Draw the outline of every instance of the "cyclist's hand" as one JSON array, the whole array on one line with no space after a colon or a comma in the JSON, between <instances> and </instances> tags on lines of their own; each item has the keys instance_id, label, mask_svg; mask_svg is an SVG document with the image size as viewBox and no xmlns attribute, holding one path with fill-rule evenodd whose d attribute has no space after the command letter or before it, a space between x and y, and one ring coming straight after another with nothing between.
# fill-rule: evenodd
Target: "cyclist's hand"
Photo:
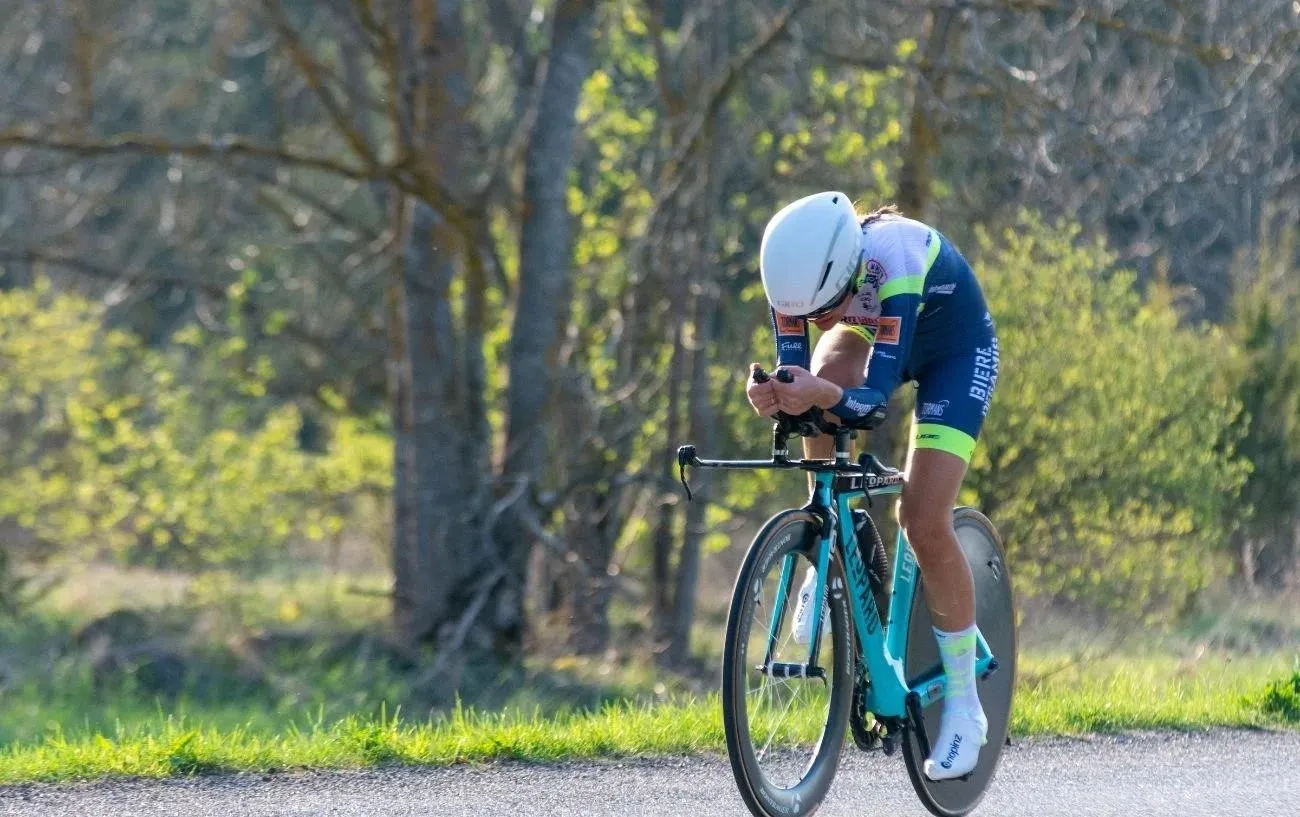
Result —
<instances>
[{"instance_id":1,"label":"cyclist's hand","mask_svg":"<svg viewBox=\"0 0 1300 817\"><path fill-rule=\"evenodd\" d=\"M773 381L779 409L792 416L800 415L815 406L828 409L840 400L841 389L831 382L815 376L801 367L786 364L780 368L789 373L792 378L791 382Z\"/></svg>"},{"instance_id":2,"label":"cyclist's hand","mask_svg":"<svg viewBox=\"0 0 1300 817\"><path fill-rule=\"evenodd\" d=\"M778 402L776 393L773 387L773 381L757 382L754 378L754 373L762 368L758 363L751 363L751 368L746 390L749 401L758 415L765 417L772 417L778 410Z\"/></svg>"}]
</instances>

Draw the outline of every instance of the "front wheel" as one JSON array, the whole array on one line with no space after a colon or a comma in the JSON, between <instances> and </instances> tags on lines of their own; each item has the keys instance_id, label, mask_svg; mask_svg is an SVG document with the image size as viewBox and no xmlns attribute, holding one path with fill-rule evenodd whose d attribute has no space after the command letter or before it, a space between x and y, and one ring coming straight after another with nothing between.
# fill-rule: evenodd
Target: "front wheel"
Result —
<instances>
[{"instance_id":1,"label":"front wheel","mask_svg":"<svg viewBox=\"0 0 1300 817\"><path fill-rule=\"evenodd\" d=\"M820 523L809 511L789 510L774 516L754 538L739 571L729 612L723 658L722 711L729 758L740 793L756 817L793 817L812 813L824 798L835 774L853 694L852 627L839 558L832 553L821 627L812 627L817 636L816 662L810 665L808 638L796 638L795 623L798 590L817 557Z\"/></svg>"},{"instance_id":2,"label":"front wheel","mask_svg":"<svg viewBox=\"0 0 1300 817\"><path fill-rule=\"evenodd\" d=\"M973 810L987 789L996 770L1008 732L1017 662L1017 646L1014 597L1002 542L991 522L973 508L961 507L954 511L954 531L973 574L976 602L976 622L999 666L990 677L977 681L980 701L988 721L987 741L980 754L978 764L968 777L945 781L934 781L925 776L922 767L926 758L912 728L903 743L903 752L910 779L918 796L927 809L940 817L958 817ZM908 683L912 685L941 664L921 581L918 585L910 613L905 664ZM941 704L936 702L922 713L927 734L931 739L938 733Z\"/></svg>"}]
</instances>

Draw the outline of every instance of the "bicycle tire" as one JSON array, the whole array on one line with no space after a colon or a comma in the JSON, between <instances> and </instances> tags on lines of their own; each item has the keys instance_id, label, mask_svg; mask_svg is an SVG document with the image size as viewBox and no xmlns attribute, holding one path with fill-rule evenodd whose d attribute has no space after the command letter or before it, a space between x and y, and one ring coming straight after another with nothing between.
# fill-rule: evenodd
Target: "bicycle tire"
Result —
<instances>
[{"instance_id":1,"label":"bicycle tire","mask_svg":"<svg viewBox=\"0 0 1300 817\"><path fill-rule=\"evenodd\" d=\"M763 767L750 732L748 683L756 673L749 655L750 629L767 574L779 573L781 561L787 554L796 553L811 561L816 551L820 521L806 510L787 510L772 517L754 538L738 572L728 616L723 658L722 713L729 759L740 794L752 813L758 817L801 817L815 810L827 794L836 771L846 729L853 690L852 655L853 634L842 571L837 555L833 554L829 571L826 616L830 637L823 633L820 649L832 651L832 656L819 655L819 664L831 672L825 719L811 757L794 785L785 787L774 784ZM793 581L776 590L789 596L788 610L793 603Z\"/></svg>"},{"instance_id":2,"label":"bicycle tire","mask_svg":"<svg viewBox=\"0 0 1300 817\"><path fill-rule=\"evenodd\" d=\"M975 509L962 506L954 510L954 528L973 573L976 595L976 620L999 665L990 678L977 680L981 702L988 720L988 735L977 765L970 775L955 780L931 781L923 772L925 757L914 729L907 729L902 748L909 777L919 799L928 810L939 817L959 817L972 811L979 803L993 779L1007 737L1014 692L1017 658L1015 601L1003 543L992 523ZM940 663L929 612L924 599L922 580L913 599L904 664L908 681L911 685ZM924 711L925 730L931 738L937 733L941 704L935 703Z\"/></svg>"}]
</instances>

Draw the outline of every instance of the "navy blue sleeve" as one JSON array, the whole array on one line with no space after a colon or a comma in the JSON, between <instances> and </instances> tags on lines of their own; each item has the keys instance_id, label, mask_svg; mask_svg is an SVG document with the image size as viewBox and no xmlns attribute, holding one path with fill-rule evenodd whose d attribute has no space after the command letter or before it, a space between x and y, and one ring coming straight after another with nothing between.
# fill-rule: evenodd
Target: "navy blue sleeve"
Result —
<instances>
[{"instance_id":1,"label":"navy blue sleeve","mask_svg":"<svg viewBox=\"0 0 1300 817\"><path fill-rule=\"evenodd\" d=\"M880 315L867 371L866 381L862 386L844 390L841 400L829 410L847 423L859 422L876 407L885 404L902 379L902 367L912 343L921 300L920 293L907 291L892 294L882 301ZM909 282L907 286L910 290L914 286Z\"/></svg>"},{"instance_id":2,"label":"navy blue sleeve","mask_svg":"<svg viewBox=\"0 0 1300 817\"><path fill-rule=\"evenodd\" d=\"M866 385L875 389L889 397L901 382L903 364L909 353L915 332L921 301L918 282L915 292L910 291L900 292L883 299L876 337L867 369Z\"/></svg>"},{"instance_id":3,"label":"navy blue sleeve","mask_svg":"<svg viewBox=\"0 0 1300 817\"><path fill-rule=\"evenodd\" d=\"M846 423L852 425L864 419L875 409L886 404L887 396L877 389L865 385L849 389L844 389L841 400L829 409L834 414Z\"/></svg>"},{"instance_id":4,"label":"navy blue sleeve","mask_svg":"<svg viewBox=\"0 0 1300 817\"><path fill-rule=\"evenodd\" d=\"M778 366L785 365L793 365L806 369L810 367L811 350L807 322L804 318L782 315L771 309L773 327L776 346Z\"/></svg>"}]
</instances>

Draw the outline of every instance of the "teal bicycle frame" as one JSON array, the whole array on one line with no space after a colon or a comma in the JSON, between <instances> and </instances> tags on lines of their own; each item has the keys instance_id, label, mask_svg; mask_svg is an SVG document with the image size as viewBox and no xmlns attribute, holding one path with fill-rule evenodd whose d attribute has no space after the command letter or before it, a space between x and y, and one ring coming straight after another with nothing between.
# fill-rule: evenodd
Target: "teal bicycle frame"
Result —
<instances>
[{"instance_id":1,"label":"teal bicycle frame","mask_svg":"<svg viewBox=\"0 0 1300 817\"><path fill-rule=\"evenodd\" d=\"M922 709L945 696L946 676L939 665L910 686L907 682L904 664L910 619L919 573L914 554L901 529L897 535L888 625L883 626L852 527L850 501L861 498L901 494L901 482L838 492L832 491L836 476L860 476L825 470L817 471L808 510L831 522L824 525L816 554L817 584L812 595L814 631L809 641L808 668L815 668L830 555L838 540L849 602L860 645L856 663L859 672L865 671L870 679L865 709L880 716L904 718L908 713L910 695ZM977 678L997 667L984 636L977 633ZM775 648L786 595L782 594L773 612L768 635L769 656ZM785 555L777 587L789 587L796 567L796 554ZM833 514L831 498L835 500Z\"/></svg>"},{"instance_id":2,"label":"teal bicycle frame","mask_svg":"<svg viewBox=\"0 0 1300 817\"><path fill-rule=\"evenodd\" d=\"M921 710L944 697L947 683L941 664L933 667L914 683L909 685L904 661L919 573L915 556L901 528L896 541L888 624L884 627L852 527L851 500L901 494L902 474L881 465L873 456L864 453L857 463L850 461L848 449L855 432L843 427L822 424L819 411L814 409L811 418L780 415L774 430L771 460L700 460L693 445L680 446L677 457L682 482L690 498L686 467L756 470L805 470L815 475L810 500L803 508L822 521L815 561L818 581L812 596L814 630L809 640L808 662L800 666L784 666L781 671L806 676L824 676L817 659L828 570L833 549L838 546L859 647L854 668L869 679L864 709L881 717L921 721ZM834 460L789 460L786 442L790 435L812 436L822 432L834 434ZM785 555L777 587L782 588L768 624L766 667L775 651L787 597L796 566L796 553ZM983 635L977 631L976 677L985 677L998 666Z\"/></svg>"}]
</instances>

